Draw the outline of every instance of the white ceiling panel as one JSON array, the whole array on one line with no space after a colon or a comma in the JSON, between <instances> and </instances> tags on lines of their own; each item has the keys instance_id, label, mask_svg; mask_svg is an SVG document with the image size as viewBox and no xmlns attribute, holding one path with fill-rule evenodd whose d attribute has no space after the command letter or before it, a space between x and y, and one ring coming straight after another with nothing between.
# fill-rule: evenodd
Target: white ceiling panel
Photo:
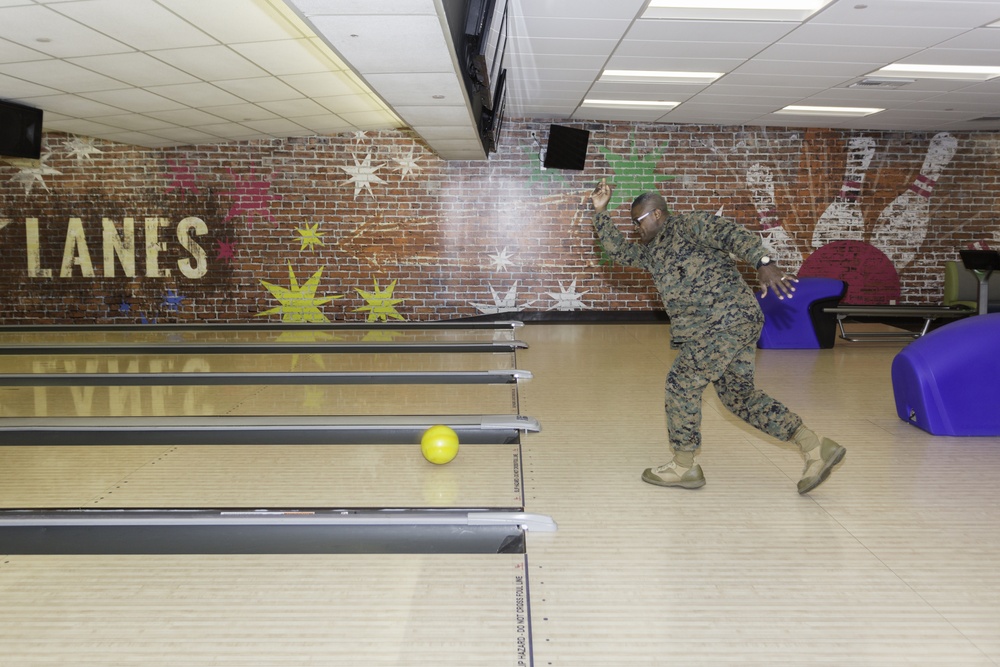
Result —
<instances>
[{"instance_id":1,"label":"white ceiling panel","mask_svg":"<svg viewBox=\"0 0 1000 667\"><path fill-rule=\"evenodd\" d=\"M971 29L1000 19L1000 4L991 1L981 2L965 2L960 0L871 0L866 3L840 0L830 4L812 18L811 23L824 24L832 23L857 26L874 25L923 27L950 27Z\"/></svg>"},{"instance_id":2,"label":"white ceiling panel","mask_svg":"<svg viewBox=\"0 0 1000 667\"><path fill-rule=\"evenodd\" d=\"M52 57L59 58L127 52L133 49L124 44L41 5L30 5L3 8L3 19L0 23L0 37L36 50Z\"/></svg>"},{"instance_id":3,"label":"white ceiling panel","mask_svg":"<svg viewBox=\"0 0 1000 667\"><path fill-rule=\"evenodd\" d=\"M88 0L84 2L71 2L53 3L48 6L55 11L137 50L145 51L166 48L178 48L211 45L218 43L212 37L153 0Z\"/></svg>"},{"instance_id":4,"label":"white ceiling panel","mask_svg":"<svg viewBox=\"0 0 1000 667\"><path fill-rule=\"evenodd\" d=\"M217 141L407 127L426 132L425 143L445 159L485 159L464 87L462 66L445 13L460 2L437 0L77 0L0 2L0 96L43 108L46 127L157 147L193 141ZM960 127L998 131L1000 121L975 121L982 116L1000 116L1000 79L982 83L921 78L898 88L847 88L891 61L1000 66L1000 29L982 27L1000 19L1000 0L836 0L804 22L688 21L640 19L646 0L509 0L507 116L571 120L751 124L911 130ZM598 82L603 69L682 69L725 73L716 83L700 86ZM887 108L885 112L861 119L778 116L761 110L807 100ZM586 94L647 99L677 98L684 103L672 111L577 107ZM445 100L425 99L443 89Z\"/></svg>"},{"instance_id":5,"label":"white ceiling panel","mask_svg":"<svg viewBox=\"0 0 1000 667\"><path fill-rule=\"evenodd\" d=\"M140 114L145 112L184 109L185 105L141 89L133 88L127 88L118 90L81 93L82 97L107 104L123 110Z\"/></svg>"},{"instance_id":6,"label":"white ceiling panel","mask_svg":"<svg viewBox=\"0 0 1000 667\"><path fill-rule=\"evenodd\" d=\"M265 70L227 46L213 46L151 51L152 56L178 69L203 80L261 77L267 74Z\"/></svg>"},{"instance_id":7,"label":"white ceiling panel","mask_svg":"<svg viewBox=\"0 0 1000 667\"><path fill-rule=\"evenodd\" d=\"M138 52L65 59L65 61L92 71L101 73L131 86L154 86L187 83L196 81L195 77L144 53Z\"/></svg>"}]
</instances>

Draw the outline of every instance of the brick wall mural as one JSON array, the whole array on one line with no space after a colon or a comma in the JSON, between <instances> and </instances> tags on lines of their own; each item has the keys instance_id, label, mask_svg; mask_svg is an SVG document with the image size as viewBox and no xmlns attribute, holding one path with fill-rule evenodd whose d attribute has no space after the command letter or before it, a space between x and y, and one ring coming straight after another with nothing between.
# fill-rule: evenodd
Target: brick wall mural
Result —
<instances>
[{"instance_id":1,"label":"brick wall mural","mask_svg":"<svg viewBox=\"0 0 1000 667\"><path fill-rule=\"evenodd\" d=\"M46 134L42 161L0 160L0 284L5 298L0 323L335 321L412 321L525 311L656 311L660 304L644 273L608 263L591 229L588 193L602 177L616 185L615 209L627 233L630 199L645 189L658 188L675 210L704 209L730 216L761 235L781 265L802 274L841 277L849 282L852 303L939 303L943 291L943 261L957 258L960 247L1000 245L1000 133L893 133L808 129L573 123L592 132L585 172L544 169L541 162L549 121L508 120L499 151L483 162L443 162L408 132L380 132L152 150L55 133Z\"/></svg>"}]
</instances>

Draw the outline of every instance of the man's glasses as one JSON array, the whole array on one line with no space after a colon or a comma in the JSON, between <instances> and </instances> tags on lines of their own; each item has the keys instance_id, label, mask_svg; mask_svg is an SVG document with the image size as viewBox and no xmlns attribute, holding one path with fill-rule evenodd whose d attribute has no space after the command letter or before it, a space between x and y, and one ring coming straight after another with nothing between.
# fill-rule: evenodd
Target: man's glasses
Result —
<instances>
[{"instance_id":1,"label":"man's glasses","mask_svg":"<svg viewBox=\"0 0 1000 667\"><path fill-rule=\"evenodd\" d=\"M637 226L641 224L642 220L653 213L657 209L653 209L642 215L637 218L633 218L632 221Z\"/></svg>"}]
</instances>

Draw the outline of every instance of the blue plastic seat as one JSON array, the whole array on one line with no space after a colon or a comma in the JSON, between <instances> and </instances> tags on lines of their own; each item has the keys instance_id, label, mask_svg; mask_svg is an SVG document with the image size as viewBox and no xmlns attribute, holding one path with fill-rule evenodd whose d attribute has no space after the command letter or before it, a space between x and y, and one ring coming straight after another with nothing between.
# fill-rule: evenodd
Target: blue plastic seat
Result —
<instances>
[{"instance_id":1,"label":"blue plastic seat","mask_svg":"<svg viewBox=\"0 0 1000 667\"><path fill-rule=\"evenodd\" d=\"M822 312L824 308L838 305L846 293L848 285L842 280L819 277L802 277L795 285L796 290L792 299L779 299L771 291L764 299L757 292L757 298L765 318L764 326L757 344L758 348L800 349L833 348L836 336L836 315Z\"/></svg>"},{"instance_id":2,"label":"blue plastic seat","mask_svg":"<svg viewBox=\"0 0 1000 667\"><path fill-rule=\"evenodd\" d=\"M897 415L903 420L935 435L970 436L985 436L1000 435L1000 313L970 317L950 323L912 342L894 357L891 372Z\"/></svg>"}]
</instances>

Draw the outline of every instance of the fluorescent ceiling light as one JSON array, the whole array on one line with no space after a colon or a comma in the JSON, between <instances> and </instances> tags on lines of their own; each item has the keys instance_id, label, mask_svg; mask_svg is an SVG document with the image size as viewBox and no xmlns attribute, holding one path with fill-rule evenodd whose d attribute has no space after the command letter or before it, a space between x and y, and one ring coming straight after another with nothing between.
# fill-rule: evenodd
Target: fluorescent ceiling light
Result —
<instances>
[{"instance_id":1,"label":"fluorescent ceiling light","mask_svg":"<svg viewBox=\"0 0 1000 667\"><path fill-rule=\"evenodd\" d=\"M787 115L828 116L853 117L859 117L874 114L885 110L880 108L840 107L812 106L790 105L772 113Z\"/></svg>"},{"instance_id":2,"label":"fluorescent ceiling light","mask_svg":"<svg viewBox=\"0 0 1000 667\"><path fill-rule=\"evenodd\" d=\"M829 3L832 0L652 0L641 18L648 19L685 19L718 20L802 21Z\"/></svg>"},{"instance_id":3,"label":"fluorescent ceiling light","mask_svg":"<svg viewBox=\"0 0 1000 667\"><path fill-rule=\"evenodd\" d=\"M894 63L872 73L875 75L941 79L985 81L1000 76L1000 67L906 64Z\"/></svg>"},{"instance_id":4,"label":"fluorescent ceiling light","mask_svg":"<svg viewBox=\"0 0 1000 667\"><path fill-rule=\"evenodd\" d=\"M680 102L662 101L624 100L616 100L587 98L582 102L583 106L609 107L624 108L648 109L653 108L672 108L678 105Z\"/></svg>"},{"instance_id":5,"label":"fluorescent ceiling light","mask_svg":"<svg viewBox=\"0 0 1000 667\"><path fill-rule=\"evenodd\" d=\"M604 70L601 76L601 80L608 80L638 82L679 83L710 83L722 77L724 73L714 72L670 71L635 70Z\"/></svg>"}]
</instances>

